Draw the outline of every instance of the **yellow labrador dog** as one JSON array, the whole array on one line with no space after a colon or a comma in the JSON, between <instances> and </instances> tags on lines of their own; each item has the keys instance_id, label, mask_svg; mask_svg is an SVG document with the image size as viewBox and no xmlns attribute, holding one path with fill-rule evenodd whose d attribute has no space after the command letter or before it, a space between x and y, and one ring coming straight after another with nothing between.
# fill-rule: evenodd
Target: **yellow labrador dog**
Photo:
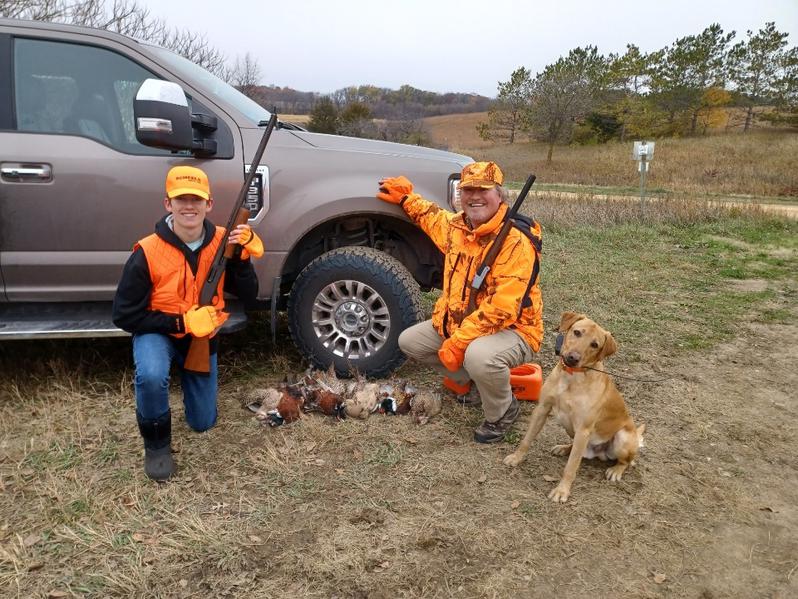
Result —
<instances>
[{"instance_id":1,"label":"yellow labrador dog","mask_svg":"<svg viewBox=\"0 0 798 599\"><path fill-rule=\"evenodd\" d=\"M566 502L569 497L572 484L583 457L618 461L606 470L606 479L618 482L627 468L633 464L642 440L645 425L636 428L623 400L611 377L596 370L604 370L603 359L616 352L617 346L611 334L581 313L564 312L558 330L562 337L559 362L548 376L541 390L539 405L535 410L524 438L515 452L505 458L504 463L515 467L522 462L532 442L538 436L551 410L573 440L571 444L555 446L551 451L556 455L569 456L562 478L548 496L554 502Z\"/></svg>"}]
</instances>

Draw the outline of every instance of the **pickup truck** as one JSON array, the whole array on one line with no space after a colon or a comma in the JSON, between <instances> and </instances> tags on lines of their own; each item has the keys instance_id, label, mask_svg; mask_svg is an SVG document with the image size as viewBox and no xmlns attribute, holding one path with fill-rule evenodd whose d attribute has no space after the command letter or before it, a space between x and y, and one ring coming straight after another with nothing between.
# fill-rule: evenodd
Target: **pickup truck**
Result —
<instances>
[{"instance_id":1,"label":"pickup truck","mask_svg":"<svg viewBox=\"0 0 798 599\"><path fill-rule=\"evenodd\" d=\"M150 233L163 212L164 178L171 166L194 164L208 173L215 202L212 218L223 225L241 187L270 112L197 65L169 50L104 30L40 22L0 19L0 341L61 337L126 335L111 323L110 306L121 271L134 242ZM315 366L375 376L385 376L404 361L397 344L398 334L421 317L420 290L441 285L441 255L427 237L408 220L400 208L374 199L379 178L403 174L413 181L419 193L450 209L457 205L456 186L462 167L473 159L462 155L422 147L312 133L288 123L277 124L247 197L251 224L265 242L267 254L255 264L260 284L259 308L271 311L272 337L278 311L286 310L292 339ZM135 95L147 79L177 83L186 98L190 140L183 148L157 146L157 141L140 143L134 113ZM246 320L241 309L228 321L234 329Z\"/></svg>"}]
</instances>

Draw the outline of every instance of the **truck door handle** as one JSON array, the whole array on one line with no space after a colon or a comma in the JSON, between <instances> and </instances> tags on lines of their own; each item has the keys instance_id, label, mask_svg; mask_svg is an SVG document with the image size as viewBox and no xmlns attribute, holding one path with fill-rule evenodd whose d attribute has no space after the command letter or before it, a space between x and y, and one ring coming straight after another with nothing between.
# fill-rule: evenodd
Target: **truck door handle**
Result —
<instances>
[{"instance_id":1,"label":"truck door handle","mask_svg":"<svg viewBox=\"0 0 798 599\"><path fill-rule=\"evenodd\" d=\"M38 182L42 183L52 181L52 166L48 164L12 163L2 163L0 166L0 176L4 181L15 182Z\"/></svg>"}]
</instances>

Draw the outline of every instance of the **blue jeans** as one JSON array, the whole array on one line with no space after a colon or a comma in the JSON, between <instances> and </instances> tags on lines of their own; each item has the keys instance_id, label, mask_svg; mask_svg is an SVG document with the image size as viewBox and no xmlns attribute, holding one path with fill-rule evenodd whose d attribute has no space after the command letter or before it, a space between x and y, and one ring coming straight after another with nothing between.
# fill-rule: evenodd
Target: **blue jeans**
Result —
<instances>
[{"instance_id":1,"label":"blue jeans","mask_svg":"<svg viewBox=\"0 0 798 599\"><path fill-rule=\"evenodd\" d=\"M181 370L181 380L186 420L191 428L199 432L207 430L215 424L217 416L217 353L210 355L210 376L197 375L182 370L185 357L178 349L170 336L154 333L133 335L133 353L136 369L134 382L136 397L136 406L139 413L144 419L157 419L169 410L169 377L171 362L175 361Z\"/></svg>"}]
</instances>

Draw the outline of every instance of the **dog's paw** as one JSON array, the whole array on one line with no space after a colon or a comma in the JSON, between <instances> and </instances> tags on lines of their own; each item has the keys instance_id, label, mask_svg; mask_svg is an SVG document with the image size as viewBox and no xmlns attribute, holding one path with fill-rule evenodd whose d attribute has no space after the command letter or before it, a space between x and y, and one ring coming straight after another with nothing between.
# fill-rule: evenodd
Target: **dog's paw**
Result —
<instances>
[{"instance_id":1,"label":"dog's paw","mask_svg":"<svg viewBox=\"0 0 798 599\"><path fill-rule=\"evenodd\" d=\"M617 464L611 467L606 470L606 479L613 482L617 482L621 480L624 473L628 466L624 464Z\"/></svg>"},{"instance_id":2,"label":"dog's paw","mask_svg":"<svg viewBox=\"0 0 798 599\"><path fill-rule=\"evenodd\" d=\"M564 444L562 445L555 445L551 450L551 454L558 456L565 456L569 455L573 444Z\"/></svg>"},{"instance_id":3,"label":"dog's paw","mask_svg":"<svg viewBox=\"0 0 798 599\"><path fill-rule=\"evenodd\" d=\"M519 465L523 460L524 456L520 455L516 452L509 455L504 458L503 463L508 466L515 467Z\"/></svg>"},{"instance_id":4,"label":"dog's paw","mask_svg":"<svg viewBox=\"0 0 798 599\"><path fill-rule=\"evenodd\" d=\"M548 494L548 498L552 501L558 503L565 503L568 499L570 495L570 488L560 483Z\"/></svg>"}]
</instances>

